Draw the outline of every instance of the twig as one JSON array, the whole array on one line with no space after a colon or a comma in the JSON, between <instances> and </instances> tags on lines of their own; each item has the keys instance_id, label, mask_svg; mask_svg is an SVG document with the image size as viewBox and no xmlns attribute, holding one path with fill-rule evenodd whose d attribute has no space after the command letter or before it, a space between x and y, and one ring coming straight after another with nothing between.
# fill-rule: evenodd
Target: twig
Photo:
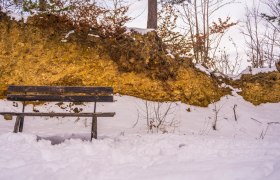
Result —
<instances>
[{"instance_id":1,"label":"twig","mask_svg":"<svg viewBox=\"0 0 280 180\"><path fill-rule=\"evenodd\" d=\"M236 109L237 105L235 104L233 108L235 121L237 121Z\"/></svg>"},{"instance_id":2,"label":"twig","mask_svg":"<svg viewBox=\"0 0 280 180\"><path fill-rule=\"evenodd\" d=\"M260 123L261 124L263 123L253 118L251 118L251 120L255 120L253 121Z\"/></svg>"},{"instance_id":3,"label":"twig","mask_svg":"<svg viewBox=\"0 0 280 180\"><path fill-rule=\"evenodd\" d=\"M139 119L139 110L137 108L137 119L135 123L133 124L132 128L135 128L138 123Z\"/></svg>"},{"instance_id":4,"label":"twig","mask_svg":"<svg viewBox=\"0 0 280 180\"><path fill-rule=\"evenodd\" d=\"M275 124L280 124L280 122L268 122L265 130L266 131L262 131L260 137L260 139L264 139L270 126L270 125Z\"/></svg>"}]
</instances>

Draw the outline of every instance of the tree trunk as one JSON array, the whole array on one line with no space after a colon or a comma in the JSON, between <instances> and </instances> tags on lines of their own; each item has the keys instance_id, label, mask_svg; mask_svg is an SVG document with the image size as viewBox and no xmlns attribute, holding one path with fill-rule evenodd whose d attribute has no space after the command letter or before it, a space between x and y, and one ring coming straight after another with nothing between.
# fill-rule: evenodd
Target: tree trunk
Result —
<instances>
[{"instance_id":1,"label":"tree trunk","mask_svg":"<svg viewBox=\"0 0 280 180\"><path fill-rule=\"evenodd\" d=\"M148 13L147 28L156 29L157 29L157 0L148 0Z\"/></svg>"},{"instance_id":2,"label":"tree trunk","mask_svg":"<svg viewBox=\"0 0 280 180\"><path fill-rule=\"evenodd\" d=\"M280 60L277 62L275 62L275 65L278 71L280 72Z\"/></svg>"}]
</instances>

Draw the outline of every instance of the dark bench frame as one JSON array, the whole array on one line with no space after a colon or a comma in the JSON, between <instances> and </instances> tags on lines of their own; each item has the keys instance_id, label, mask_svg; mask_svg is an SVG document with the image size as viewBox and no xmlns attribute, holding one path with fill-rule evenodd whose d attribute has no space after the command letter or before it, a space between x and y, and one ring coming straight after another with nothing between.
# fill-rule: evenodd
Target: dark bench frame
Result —
<instances>
[{"instance_id":1,"label":"dark bench frame","mask_svg":"<svg viewBox=\"0 0 280 180\"><path fill-rule=\"evenodd\" d=\"M0 112L0 115L6 115L17 116L16 120L13 133L21 132L23 131L24 117L27 116L38 116L61 117L92 117L91 138L97 139L97 117L113 117L115 114L115 112L96 112L96 106L97 102L113 102L113 87L88 87L66 86L16 86L12 85L8 87L7 94L7 100L12 101L22 101L23 105L22 112ZM54 113L46 112L48 113L34 112L25 112L26 101L57 102L94 102L94 108L92 113Z\"/></svg>"}]
</instances>

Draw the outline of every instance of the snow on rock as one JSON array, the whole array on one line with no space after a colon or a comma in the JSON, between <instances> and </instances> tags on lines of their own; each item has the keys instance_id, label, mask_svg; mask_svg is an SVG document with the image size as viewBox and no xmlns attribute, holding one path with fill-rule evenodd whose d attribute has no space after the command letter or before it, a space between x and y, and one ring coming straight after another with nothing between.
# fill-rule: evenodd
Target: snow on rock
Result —
<instances>
[{"instance_id":1,"label":"snow on rock","mask_svg":"<svg viewBox=\"0 0 280 180\"><path fill-rule=\"evenodd\" d=\"M88 36L99 38L101 37L98 35L92 34L88 34Z\"/></svg>"},{"instance_id":2,"label":"snow on rock","mask_svg":"<svg viewBox=\"0 0 280 180\"><path fill-rule=\"evenodd\" d=\"M234 76L230 77L234 80L236 80L240 79L243 74L249 74L254 75L260 73L267 73L275 71L277 71L276 67L274 66L273 66L270 68L266 67L268 68L252 68L249 66L238 75L236 76Z\"/></svg>"},{"instance_id":3,"label":"snow on rock","mask_svg":"<svg viewBox=\"0 0 280 180\"><path fill-rule=\"evenodd\" d=\"M71 34L75 33L75 30L72 30L70 31L66 34L64 38L67 39Z\"/></svg>"},{"instance_id":4,"label":"snow on rock","mask_svg":"<svg viewBox=\"0 0 280 180\"><path fill-rule=\"evenodd\" d=\"M175 59L175 57L169 49L167 49L168 54L166 55L169 56L173 59Z\"/></svg>"},{"instance_id":5,"label":"snow on rock","mask_svg":"<svg viewBox=\"0 0 280 180\"><path fill-rule=\"evenodd\" d=\"M208 75L210 75L212 71L204 67L202 64L198 63L194 65L196 66L195 67L201 71L204 72Z\"/></svg>"},{"instance_id":6,"label":"snow on rock","mask_svg":"<svg viewBox=\"0 0 280 180\"><path fill-rule=\"evenodd\" d=\"M126 27L126 31L127 29L126 33L136 32L143 35L147 34L149 32L156 31L153 29L148 29L138 28L130 27Z\"/></svg>"},{"instance_id":7,"label":"snow on rock","mask_svg":"<svg viewBox=\"0 0 280 180\"><path fill-rule=\"evenodd\" d=\"M70 35L76 33L74 32L76 31L73 30L69 31L61 41L61 42L65 43L69 41L67 40Z\"/></svg>"}]
</instances>

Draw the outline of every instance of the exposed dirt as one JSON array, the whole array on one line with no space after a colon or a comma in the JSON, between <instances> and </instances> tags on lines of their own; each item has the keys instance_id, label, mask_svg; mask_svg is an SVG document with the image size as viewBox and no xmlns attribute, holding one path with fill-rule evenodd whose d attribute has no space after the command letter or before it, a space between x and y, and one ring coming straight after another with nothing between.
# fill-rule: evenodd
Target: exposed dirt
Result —
<instances>
[{"instance_id":1,"label":"exposed dirt","mask_svg":"<svg viewBox=\"0 0 280 180\"><path fill-rule=\"evenodd\" d=\"M280 102L280 73L275 71L274 72L266 73L261 73L254 75L242 75L241 79L234 82L234 85L242 89L242 92L240 93L244 98L246 100L254 104L254 105L258 105L262 103L266 103L268 102L273 103Z\"/></svg>"},{"instance_id":2,"label":"exposed dirt","mask_svg":"<svg viewBox=\"0 0 280 180\"><path fill-rule=\"evenodd\" d=\"M207 106L208 104L218 100L224 95L229 93L228 89L220 88L217 80L194 68L191 62L184 59L172 59L165 54L164 50L160 52L153 47L159 48L160 40L153 42L157 37L153 34L142 36L137 33L128 38L129 42L124 39L102 39L97 37L85 35L86 32L79 32L69 35L66 42L62 42L66 35L72 28L67 21L63 21L64 26L57 25L59 20L52 17L50 22L47 27L42 21L49 16L39 17L34 17L25 24L21 22L17 22L10 20L1 14L0 27L0 94L3 95L8 85L12 84L23 85L70 85L93 86L112 86L117 93L138 97L149 100L162 101L181 101L190 104L201 106ZM123 47L123 50L118 47L113 48L120 42ZM137 52L144 46L141 52ZM116 53L110 50L118 50Z\"/></svg>"}]
</instances>

